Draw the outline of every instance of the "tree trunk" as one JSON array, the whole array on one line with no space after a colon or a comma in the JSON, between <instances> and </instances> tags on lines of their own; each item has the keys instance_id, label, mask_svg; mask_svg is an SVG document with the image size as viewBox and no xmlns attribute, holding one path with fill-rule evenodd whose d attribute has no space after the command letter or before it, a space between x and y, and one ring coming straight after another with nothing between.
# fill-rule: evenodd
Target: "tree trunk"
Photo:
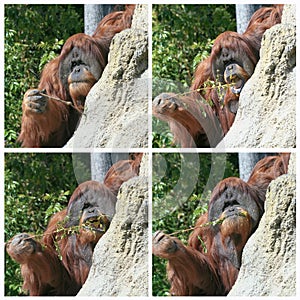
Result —
<instances>
[{"instance_id":1,"label":"tree trunk","mask_svg":"<svg viewBox=\"0 0 300 300\"><path fill-rule=\"evenodd\" d=\"M268 155L265 153L239 153L239 168L240 178L245 181L247 181L256 163L264 157Z\"/></svg>"},{"instance_id":2,"label":"tree trunk","mask_svg":"<svg viewBox=\"0 0 300 300\"><path fill-rule=\"evenodd\" d=\"M109 153L91 153L90 158L91 156L91 179L99 182L103 182L104 179L107 172L112 165L112 161L111 154Z\"/></svg>"},{"instance_id":3,"label":"tree trunk","mask_svg":"<svg viewBox=\"0 0 300 300\"><path fill-rule=\"evenodd\" d=\"M88 5L84 5L84 20L85 28L84 30L86 34L91 35L93 34L100 20L105 16L112 11L115 5L104 5L90 4Z\"/></svg>"},{"instance_id":4,"label":"tree trunk","mask_svg":"<svg viewBox=\"0 0 300 300\"><path fill-rule=\"evenodd\" d=\"M236 7L236 14L237 32L239 33L243 33L246 29L248 25L250 19L253 14L256 10L262 6L263 5L244 4L237 4Z\"/></svg>"}]
</instances>

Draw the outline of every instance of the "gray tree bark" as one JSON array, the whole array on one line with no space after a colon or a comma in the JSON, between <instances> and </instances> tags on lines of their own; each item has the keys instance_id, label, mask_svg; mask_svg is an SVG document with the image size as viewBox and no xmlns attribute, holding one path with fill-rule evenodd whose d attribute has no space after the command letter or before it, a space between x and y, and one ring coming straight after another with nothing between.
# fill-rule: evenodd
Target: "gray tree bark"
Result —
<instances>
[{"instance_id":1,"label":"gray tree bark","mask_svg":"<svg viewBox=\"0 0 300 300\"><path fill-rule=\"evenodd\" d=\"M84 5L84 22L85 26L84 31L86 34L91 35L93 34L100 20L105 16L112 11L115 5L105 5L87 4L89 5Z\"/></svg>"},{"instance_id":2,"label":"gray tree bark","mask_svg":"<svg viewBox=\"0 0 300 300\"><path fill-rule=\"evenodd\" d=\"M237 31L238 33L242 33L245 31L251 17L256 10L261 7L261 5L245 4L236 4L236 15Z\"/></svg>"},{"instance_id":3,"label":"gray tree bark","mask_svg":"<svg viewBox=\"0 0 300 300\"><path fill-rule=\"evenodd\" d=\"M129 158L129 153L91 153L90 156L91 175L91 179L96 181L103 182L107 172L113 164L121 160L128 160Z\"/></svg>"},{"instance_id":4,"label":"gray tree bark","mask_svg":"<svg viewBox=\"0 0 300 300\"><path fill-rule=\"evenodd\" d=\"M104 179L107 172L112 165L112 158L110 153L91 153L90 158L91 156L91 179L99 182L103 182Z\"/></svg>"},{"instance_id":5,"label":"gray tree bark","mask_svg":"<svg viewBox=\"0 0 300 300\"><path fill-rule=\"evenodd\" d=\"M239 168L240 178L245 181L247 181L256 163L267 155L266 153L240 153L238 154L239 162Z\"/></svg>"}]
</instances>

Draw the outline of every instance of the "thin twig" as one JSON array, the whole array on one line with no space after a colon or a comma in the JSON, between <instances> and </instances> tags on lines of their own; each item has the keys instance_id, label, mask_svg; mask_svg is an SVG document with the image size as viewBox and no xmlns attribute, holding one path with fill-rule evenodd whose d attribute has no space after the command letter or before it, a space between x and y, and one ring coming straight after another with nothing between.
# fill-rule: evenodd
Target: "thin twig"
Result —
<instances>
[{"instance_id":1,"label":"thin twig","mask_svg":"<svg viewBox=\"0 0 300 300\"><path fill-rule=\"evenodd\" d=\"M87 229L91 231L95 231L95 228L90 225L94 223L89 223L89 222L79 225L67 227L63 227L63 224L59 222L58 225L61 226L54 231L53 232L37 234L28 236L29 237L22 239L25 240L34 239L34 238L38 240L44 237L49 235L58 234L62 232L65 233L69 234L78 233L80 229ZM9 241L4 243L6 244L5 245L9 244L11 242ZM102 216L99 216L99 223Z\"/></svg>"},{"instance_id":2,"label":"thin twig","mask_svg":"<svg viewBox=\"0 0 300 300\"><path fill-rule=\"evenodd\" d=\"M207 227L211 225L214 226L218 224L220 224L224 221L226 217L222 218L221 218L214 221L208 222L205 223L198 226L192 227L190 228L177 231L170 234L169 234L170 236L177 235L177 234L186 232L191 231L195 229L200 228Z\"/></svg>"},{"instance_id":3,"label":"thin twig","mask_svg":"<svg viewBox=\"0 0 300 300\"><path fill-rule=\"evenodd\" d=\"M190 90L186 92L180 93L174 93L175 96L183 96L191 94L195 92L201 92L203 89L203 91L207 90L211 89L209 90L224 88L228 88L234 86L234 83L229 83L231 84L226 84L214 86L199 88L198 88L194 90ZM174 97L173 95L170 96L163 99L168 100Z\"/></svg>"},{"instance_id":4,"label":"thin twig","mask_svg":"<svg viewBox=\"0 0 300 300\"><path fill-rule=\"evenodd\" d=\"M39 94L50 99L60 102L72 107L76 110L81 114L82 114L82 111L75 106L72 102L63 100L59 98L48 95L44 93L42 93L40 92Z\"/></svg>"},{"instance_id":5,"label":"thin twig","mask_svg":"<svg viewBox=\"0 0 300 300\"><path fill-rule=\"evenodd\" d=\"M198 226L193 227L186 229L179 230L170 234L169 235L169 236L173 236L178 234L194 230L198 228L201 228L210 226L214 226L218 224L222 224L225 219L229 217L222 217L224 218L220 218L213 221L207 222ZM247 213L245 212L239 212L235 215L243 217L247 217Z\"/></svg>"}]
</instances>

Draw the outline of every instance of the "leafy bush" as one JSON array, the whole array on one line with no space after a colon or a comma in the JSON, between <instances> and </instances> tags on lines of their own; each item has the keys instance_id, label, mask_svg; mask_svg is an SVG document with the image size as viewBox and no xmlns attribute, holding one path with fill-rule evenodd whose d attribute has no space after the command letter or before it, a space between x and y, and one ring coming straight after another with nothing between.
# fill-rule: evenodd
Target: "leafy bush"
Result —
<instances>
[{"instance_id":1,"label":"leafy bush","mask_svg":"<svg viewBox=\"0 0 300 300\"><path fill-rule=\"evenodd\" d=\"M30 88L37 87L41 71L44 65L50 60L58 55L65 40L74 33L83 32L83 5L5 5L5 39L4 43L5 55L5 147L18 147L16 140L20 132L22 111L21 107L24 93Z\"/></svg>"}]
</instances>

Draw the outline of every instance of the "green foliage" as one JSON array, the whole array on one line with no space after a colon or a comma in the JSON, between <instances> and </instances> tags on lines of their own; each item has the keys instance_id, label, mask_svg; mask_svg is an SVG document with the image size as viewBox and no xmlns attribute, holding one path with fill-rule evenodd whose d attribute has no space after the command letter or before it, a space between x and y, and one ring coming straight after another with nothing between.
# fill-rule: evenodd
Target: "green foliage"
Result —
<instances>
[{"instance_id":1,"label":"green foliage","mask_svg":"<svg viewBox=\"0 0 300 300\"><path fill-rule=\"evenodd\" d=\"M24 232L35 234L40 234L44 231L51 216L66 207L70 196L77 185L73 171L73 166L71 154L21 153L5 153L5 241L7 241L16 234ZM18 295L22 294L21 286L22 282L19 265L12 261L8 255L6 255L5 288L5 295L10 296Z\"/></svg>"},{"instance_id":2,"label":"green foliage","mask_svg":"<svg viewBox=\"0 0 300 300\"><path fill-rule=\"evenodd\" d=\"M152 118L152 128L155 128L155 131L153 131L152 136L152 148L157 148L176 147L176 146L173 142L173 136L169 129L168 124L159 120L155 118Z\"/></svg>"},{"instance_id":3,"label":"green foliage","mask_svg":"<svg viewBox=\"0 0 300 300\"><path fill-rule=\"evenodd\" d=\"M235 30L236 26L235 21L235 6L226 4L220 5L174 5L153 5L152 44L152 72L153 82L152 89L154 97L163 92L167 92L182 93L187 91L192 81L194 71L199 62L209 56L213 41L219 34L227 30ZM168 130L161 131L161 121L156 121L153 124L153 147L174 147L170 139L171 135Z\"/></svg>"},{"instance_id":4,"label":"green foliage","mask_svg":"<svg viewBox=\"0 0 300 300\"><path fill-rule=\"evenodd\" d=\"M5 143L6 147L18 147L16 140L19 134L20 130L22 110L21 108L23 96L27 89L37 87L41 71L44 65L50 60L58 55L65 40L74 33L83 32L83 5L5 5L5 39L4 43L5 67Z\"/></svg>"},{"instance_id":5,"label":"green foliage","mask_svg":"<svg viewBox=\"0 0 300 300\"><path fill-rule=\"evenodd\" d=\"M153 233L159 230L169 234L173 234L186 244L191 231L186 230L192 228L200 215L207 211L207 206L211 191L216 184L222 179L231 176L238 176L238 158L237 154L195 154L163 153L153 155L153 175L152 180L153 184L152 188L153 196L153 218L152 227ZM169 285L166 276L166 261L157 257L153 256L152 288L154 296L164 296L169 295ZM193 176L197 176L197 181L190 194L186 194L185 198L180 199L178 205L167 206L166 202L170 201L183 191L183 195L186 188L192 181ZM175 187L181 181L181 189L174 193ZM157 212L163 212L163 217L159 218L155 218Z\"/></svg>"}]
</instances>

